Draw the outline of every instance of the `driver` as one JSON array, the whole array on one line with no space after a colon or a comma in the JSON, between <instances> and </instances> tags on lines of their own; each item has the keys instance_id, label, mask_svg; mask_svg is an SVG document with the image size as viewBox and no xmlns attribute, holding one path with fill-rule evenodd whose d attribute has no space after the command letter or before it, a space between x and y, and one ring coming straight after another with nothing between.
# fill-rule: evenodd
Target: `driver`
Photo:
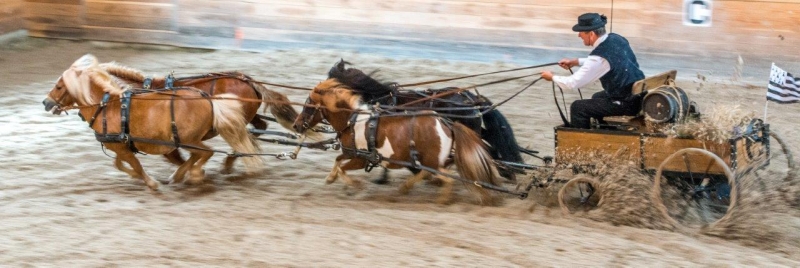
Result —
<instances>
[{"instance_id":1,"label":"driver","mask_svg":"<svg viewBox=\"0 0 800 268\"><path fill-rule=\"evenodd\" d=\"M593 94L591 99L575 100L570 107L571 127L590 129L590 117L602 122L603 116L637 115L640 109L641 103L641 96L632 96L632 86L635 82L644 78L644 74L640 69L636 58L627 40L623 37L614 33L606 33L605 25L607 21L606 16L595 13L586 13L578 17L578 23L572 28L583 41L584 45L594 47L587 58L574 59L566 58L559 61L559 66L568 70L572 67L580 65L579 70L570 76L554 76L551 71L544 71L541 75L545 80L553 81L563 88L571 90L577 88L583 87L599 79L604 90Z\"/></svg>"}]
</instances>

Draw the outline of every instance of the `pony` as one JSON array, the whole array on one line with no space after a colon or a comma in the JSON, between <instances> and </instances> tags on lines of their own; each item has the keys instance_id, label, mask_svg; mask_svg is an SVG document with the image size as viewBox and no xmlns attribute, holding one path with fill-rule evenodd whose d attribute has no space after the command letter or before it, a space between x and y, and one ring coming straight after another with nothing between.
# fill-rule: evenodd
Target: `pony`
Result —
<instances>
[{"instance_id":1,"label":"pony","mask_svg":"<svg viewBox=\"0 0 800 268\"><path fill-rule=\"evenodd\" d=\"M458 173L468 181L480 181L497 186L497 171L491 157L476 133L461 123L453 123L438 116L432 111L419 112L412 116L392 116L378 115L375 136L369 137L366 132L370 114L363 111L369 111L370 106L362 101L363 97L354 90L334 79L327 79L318 84L310 93L302 112L294 122L295 130L301 132L318 124L324 119L336 130L342 146L342 153L335 160L334 165L326 180L327 185L341 177L348 186L362 187L360 180L354 180L347 175L345 171L367 168L371 161L358 152L369 148L368 140L375 140L374 149L369 152L379 154L380 164L386 168L394 169L408 167L399 161L410 163L415 162L422 166L437 171L435 175L443 184L437 202L444 204L450 201L454 179L444 175L448 172L445 167L455 163ZM418 172L400 185L400 193L408 193L415 183L429 176L432 172L420 168ZM470 183L465 183L473 192L478 193L480 202L484 204L491 203L493 199L486 190ZM455 149L455 156L451 159L451 149Z\"/></svg>"},{"instance_id":2,"label":"pony","mask_svg":"<svg viewBox=\"0 0 800 268\"><path fill-rule=\"evenodd\" d=\"M64 72L42 102L46 110L56 114L68 108L77 108L82 119L86 120L100 142L116 154L113 166L136 179L141 179L151 190L157 190L161 183L153 179L145 172L135 153L140 152L151 154L166 154L173 151L179 146L189 151L190 155L170 177L170 183L181 183L188 173L190 183L199 183L203 181L205 174L203 167L214 153L209 146L203 145L202 140L212 133L217 133L237 152L245 154L256 154L261 150L246 128L247 122L244 115L244 110L240 102L232 99L210 99L200 90L189 87L176 88L170 91L133 93L128 90L131 86L116 79L100 67L97 58L89 53L76 61ZM245 157L243 162L250 173L263 166L263 159L259 157ZM222 98L236 98L234 94L218 94Z\"/></svg>"},{"instance_id":3,"label":"pony","mask_svg":"<svg viewBox=\"0 0 800 268\"><path fill-rule=\"evenodd\" d=\"M476 95L469 91L464 91L435 98L429 98L430 96L458 88L450 87L439 89L429 89L425 91L405 90L398 90L398 85L392 82L384 83L372 78L373 73L367 74L357 68L347 68L348 62L341 60L328 71L328 78L332 78L349 87L362 96L364 102L392 106L401 105L413 102L410 108L417 108L424 107L438 110L442 116L463 124L476 133L489 145L489 149L493 159L522 164L524 160L521 155L519 146L514 135L513 130L504 115L499 110L494 109L482 115L480 109L475 107L490 107L493 103L483 96ZM515 175L512 171L500 170L502 175L511 180L515 180Z\"/></svg>"},{"instance_id":4,"label":"pony","mask_svg":"<svg viewBox=\"0 0 800 268\"><path fill-rule=\"evenodd\" d=\"M274 115L277 122L287 130L293 131L292 124L298 114L291 105L286 95L268 89L244 73L238 72L215 72L202 75L173 78L173 87L193 87L201 90L209 95L214 96L222 94L233 94L241 100L250 100L252 101L242 101L242 107L244 111L244 118L256 129L265 130L269 125L257 115L259 107L264 103L263 112L269 110ZM98 66L116 78L137 88L143 88L147 77L139 70L112 62L99 64ZM164 155L171 164L180 165L185 161L177 149ZM167 86L167 77L153 77L148 88L163 89ZM225 160L225 167L222 173L229 173L236 157L228 156ZM318 133L309 130L306 135L315 140ZM212 131L204 140L212 138L217 134ZM257 102L252 100L262 100Z\"/></svg>"}]
</instances>

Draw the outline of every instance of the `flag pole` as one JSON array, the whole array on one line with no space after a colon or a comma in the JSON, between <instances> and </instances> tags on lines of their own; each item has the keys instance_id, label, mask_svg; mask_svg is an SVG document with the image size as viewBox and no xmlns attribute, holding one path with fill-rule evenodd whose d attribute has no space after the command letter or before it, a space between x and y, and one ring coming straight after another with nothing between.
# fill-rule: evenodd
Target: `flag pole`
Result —
<instances>
[{"instance_id":1,"label":"flag pole","mask_svg":"<svg viewBox=\"0 0 800 268\"><path fill-rule=\"evenodd\" d=\"M767 119L768 106L769 102L769 98L767 97L765 101L765 105L764 112L763 122L766 123ZM770 79L772 78L773 70L775 70L775 65L773 61L770 70ZM767 95L769 91L769 83L768 81L767 88Z\"/></svg>"}]
</instances>

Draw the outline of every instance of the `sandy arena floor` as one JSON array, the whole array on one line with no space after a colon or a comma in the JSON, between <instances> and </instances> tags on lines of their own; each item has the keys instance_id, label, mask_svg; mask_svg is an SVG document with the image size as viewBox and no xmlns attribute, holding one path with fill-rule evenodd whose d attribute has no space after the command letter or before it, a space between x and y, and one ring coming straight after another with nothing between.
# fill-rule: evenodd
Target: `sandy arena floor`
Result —
<instances>
[{"instance_id":1,"label":"sandy arena floor","mask_svg":"<svg viewBox=\"0 0 800 268\"><path fill-rule=\"evenodd\" d=\"M743 198L744 213L725 228L700 234L660 230L657 218L648 223L637 218L652 212L652 207L637 208L633 213L605 210L586 217L562 215L558 208L508 196L501 206L479 207L465 188L458 184L453 205L436 205L437 187L421 183L406 196L396 191L407 171L393 171L390 185L367 184L366 190L352 194L340 182L325 186L324 179L337 152L302 150L297 160L268 159L267 166L259 176L220 175L222 155L215 155L206 167L207 179L202 186L164 185L155 193L115 169L85 124L75 114L56 116L45 112L41 102L62 72L81 55L91 52L102 61L113 61L160 76L172 71L179 75L238 69L263 81L309 87L324 79L329 68L342 57L364 70L381 69L380 77L406 83L517 67L513 65L439 61L427 59L395 59L346 51L318 50L274 51L267 53L196 50L27 38L0 44L0 199L0 266L20 267L211 266L246 267L529 267L610 266L685 267L698 266L800 266L800 219L798 211L770 198L787 173L785 158L778 158L761 176L767 180L768 189ZM548 85L540 84L499 108L510 120L520 143L548 155L553 154L553 127L561 123ZM762 116L765 89L726 81L726 77L711 77L701 87L694 74L679 74L679 83L701 107L737 104ZM784 115L800 115L800 105L770 105L768 123L793 145L794 152L800 151L800 122ZM150 176L164 181L176 168L156 156L139 156ZM500 101L521 87L522 81L482 88L480 92ZM305 98L305 92L274 88L301 103ZM498 77L488 77L446 85L467 85L489 81ZM294 148L264 144L267 152L289 151ZM380 173L355 171L351 175L369 180ZM228 149L219 137L208 142L217 149ZM577 94L567 92L567 102L578 98ZM597 85L584 91L585 96L598 89ZM632 208L642 203L634 200L629 203Z\"/></svg>"}]
</instances>

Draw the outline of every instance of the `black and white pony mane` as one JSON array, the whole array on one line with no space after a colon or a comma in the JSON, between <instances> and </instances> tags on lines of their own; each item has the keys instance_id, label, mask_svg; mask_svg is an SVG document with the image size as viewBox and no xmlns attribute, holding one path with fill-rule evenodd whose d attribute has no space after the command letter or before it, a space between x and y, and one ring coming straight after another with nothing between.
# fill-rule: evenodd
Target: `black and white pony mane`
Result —
<instances>
[{"instance_id":1,"label":"black and white pony mane","mask_svg":"<svg viewBox=\"0 0 800 268\"><path fill-rule=\"evenodd\" d=\"M368 103L372 103L376 101L383 101L388 99L384 97L397 92L397 84L392 82L383 83L371 77L377 72L377 70L367 74L360 70L355 68L347 68L347 65L352 65L352 64L342 59L329 70L328 78L334 78L344 85L348 86L356 93L362 96L362 100Z\"/></svg>"}]
</instances>

